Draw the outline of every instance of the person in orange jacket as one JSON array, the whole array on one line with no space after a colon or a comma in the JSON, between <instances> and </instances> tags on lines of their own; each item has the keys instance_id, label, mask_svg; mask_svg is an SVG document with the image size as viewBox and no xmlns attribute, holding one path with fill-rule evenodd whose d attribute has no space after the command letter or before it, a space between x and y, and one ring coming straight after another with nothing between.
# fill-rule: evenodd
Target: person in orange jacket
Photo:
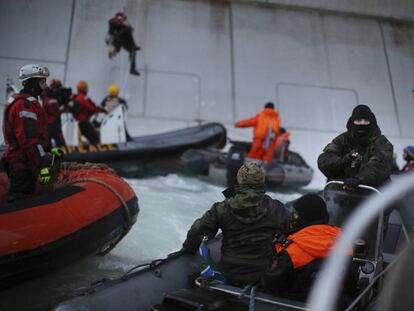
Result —
<instances>
[{"instance_id":1,"label":"person in orange jacket","mask_svg":"<svg viewBox=\"0 0 414 311\"><path fill-rule=\"evenodd\" d=\"M286 130L285 128L281 127L280 130L280 135L278 135L274 152L274 157L280 160L280 161L287 162L289 153L288 149L290 144L290 135L291 135L290 131Z\"/></svg>"},{"instance_id":2,"label":"person in orange jacket","mask_svg":"<svg viewBox=\"0 0 414 311\"><path fill-rule=\"evenodd\" d=\"M276 240L275 247L276 253L274 259L274 264L275 268L270 277L265 282L265 287L274 293L280 294L293 299L306 300L307 295L316 272L320 269L321 262L330 252L341 231L339 227L332 226L328 224L329 216L327 210L325 201L317 194L306 194L295 201L293 205L293 210L291 218L291 227L290 234L286 235L280 235Z\"/></svg>"},{"instance_id":3,"label":"person in orange jacket","mask_svg":"<svg viewBox=\"0 0 414 311\"><path fill-rule=\"evenodd\" d=\"M269 164L272 163L274 151L277 140L277 136L280 132L280 119L278 111L274 107L273 103L269 102L264 107L263 111L259 112L256 116L248 119L241 120L235 123L235 127L239 128L250 127L254 127L252 147L249 152L248 157L252 159L262 160Z\"/></svg>"}]
</instances>

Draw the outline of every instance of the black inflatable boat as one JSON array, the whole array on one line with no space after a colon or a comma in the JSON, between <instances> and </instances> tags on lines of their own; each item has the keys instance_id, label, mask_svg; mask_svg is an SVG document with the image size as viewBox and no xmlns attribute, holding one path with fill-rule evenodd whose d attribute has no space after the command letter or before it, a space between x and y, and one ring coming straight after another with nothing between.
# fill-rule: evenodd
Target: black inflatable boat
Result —
<instances>
[{"instance_id":1,"label":"black inflatable boat","mask_svg":"<svg viewBox=\"0 0 414 311\"><path fill-rule=\"evenodd\" d=\"M223 284L205 284L195 281L194 275L200 271L201 261L199 257L178 252L170 254L166 259L157 260L138 266L132 271L117 279L111 280L103 280L92 286L77 293L79 296L58 305L53 311L72 311L79 310L88 311L97 310L101 311L112 310L122 311L143 310L171 311L184 310L248 310L248 299L240 299L243 289ZM370 305L374 296L372 286L377 284L376 290L380 289L382 282L376 283L377 277L385 265L392 261L398 245L404 241L403 229L397 220L391 215L385 243L381 243L384 232L382 216L368 230L363 237L367 243L354 249L353 264L358 273L354 285L355 291L347 301L347 306L354 303L362 309ZM356 203L359 204L368 194L372 193L372 188L367 188L352 194L343 192L341 184L330 183L325 189L324 194L332 220L337 225L343 222L352 210ZM304 303L281 297L276 297L256 291L254 302L255 311L274 310L307 310ZM208 243L212 258L216 261L220 259L221 236L219 235Z\"/></svg>"},{"instance_id":2,"label":"black inflatable boat","mask_svg":"<svg viewBox=\"0 0 414 311\"><path fill-rule=\"evenodd\" d=\"M231 142L233 144L228 153L222 152L216 149L210 148L205 150L201 149L192 149L185 151L181 157L181 163L186 174L200 176L213 183L230 186L235 183L235 178L238 168L244 163L251 144L247 142ZM275 157L271 165L264 165L267 172L266 177L266 184L269 189L282 187L289 188L295 188L305 186L311 182L313 175L313 170L303 159L298 153L289 150L288 153L282 157Z\"/></svg>"},{"instance_id":3,"label":"black inflatable boat","mask_svg":"<svg viewBox=\"0 0 414 311\"><path fill-rule=\"evenodd\" d=\"M140 176L149 172L153 174L163 173L178 170L180 166L179 157L183 152L191 148L205 148L210 147L223 148L226 142L227 136L225 127L219 123L208 123L200 125L163 133L145 136L133 137L131 141L123 143L99 144L94 144L74 146L67 146L62 148L65 154L63 159L67 162L76 162L83 163L87 162L100 163L107 163L120 174L125 177L133 177ZM0 150L0 156L5 150L4 145Z\"/></svg>"}]
</instances>

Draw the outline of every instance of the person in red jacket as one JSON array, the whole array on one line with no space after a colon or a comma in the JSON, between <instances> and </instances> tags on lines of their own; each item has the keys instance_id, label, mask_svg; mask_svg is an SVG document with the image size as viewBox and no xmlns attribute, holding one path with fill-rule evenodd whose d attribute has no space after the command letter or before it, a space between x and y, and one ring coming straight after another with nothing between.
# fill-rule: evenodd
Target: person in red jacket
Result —
<instances>
[{"instance_id":1,"label":"person in red jacket","mask_svg":"<svg viewBox=\"0 0 414 311\"><path fill-rule=\"evenodd\" d=\"M87 96L88 90L88 84L83 80L78 82L76 86L78 94L74 95L74 105L71 111L74 117L79 123L79 127L82 135L88 139L89 143L94 144L98 144L100 140L97 132L93 126L89 121L89 119L93 114L101 112L107 113L105 110L95 105L95 103Z\"/></svg>"},{"instance_id":2,"label":"person in red jacket","mask_svg":"<svg viewBox=\"0 0 414 311\"><path fill-rule=\"evenodd\" d=\"M8 174L10 183L8 194L8 202L22 199L35 193L37 179L40 172L40 182L45 183L50 182L50 177L48 168L50 156L46 151L49 149L49 142L44 111L38 100L38 96L42 93L46 86L46 80L49 74L48 68L30 64L24 66L20 69L19 78L23 85L23 89L9 98L8 103L4 109L3 122L3 135L7 149L1 158Z\"/></svg>"},{"instance_id":3,"label":"person in red jacket","mask_svg":"<svg viewBox=\"0 0 414 311\"><path fill-rule=\"evenodd\" d=\"M280 119L278 111L274 108L274 104L269 102L264 106L264 110L259 113L254 117L236 122L235 127L241 128L248 127L254 127L253 137L253 141L248 157L252 159L262 160L269 164L272 162L277 140L277 136L280 132Z\"/></svg>"},{"instance_id":4,"label":"person in red jacket","mask_svg":"<svg viewBox=\"0 0 414 311\"><path fill-rule=\"evenodd\" d=\"M414 146L406 146L408 147L404 148L403 154L403 158L406 162L406 163L401 170L401 172L406 172L410 171L414 169Z\"/></svg>"},{"instance_id":5,"label":"person in red jacket","mask_svg":"<svg viewBox=\"0 0 414 311\"><path fill-rule=\"evenodd\" d=\"M276 274L277 279L268 279L265 287L269 289L274 293L294 299L305 301L316 273L320 269L321 262L330 252L341 231L339 227L332 226L328 224L329 216L327 210L325 201L317 194L306 194L295 201L293 205L293 210L291 218L291 230L287 237L283 235L279 236L275 245L276 255L274 262L275 270L273 273L273 278Z\"/></svg>"},{"instance_id":6,"label":"person in red jacket","mask_svg":"<svg viewBox=\"0 0 414 311\"><path fill-rule=\"evenodd\" d=\"M45 89L43 99L43 108L45 112L46 116L48 134L52 145L57 146L66 146L65 140L62 132L61 115L65 109L65 107L61 101L59 92L62 88L61 80L53 79L50 84L48 88Z\"/></svg>"},{"instance_id":7,"label":"person in red jacket","mask_svg":"<svg viewBox=\"0 0 414 311\"><path fill-rule=\"evenodd\" d=\"M122 47L129 52L130 64L130 73L134 75L140 75L136 68L136 51L140 50L140 47L136 45L134 39L132 35L133 30L134 30L127 20L127 17L124 12L118 12L115 16L109 20L109 28L108 33L106 38L106 42L109 48L109 57L112 58L119 52Z\"/></svg>"}]
</instances>

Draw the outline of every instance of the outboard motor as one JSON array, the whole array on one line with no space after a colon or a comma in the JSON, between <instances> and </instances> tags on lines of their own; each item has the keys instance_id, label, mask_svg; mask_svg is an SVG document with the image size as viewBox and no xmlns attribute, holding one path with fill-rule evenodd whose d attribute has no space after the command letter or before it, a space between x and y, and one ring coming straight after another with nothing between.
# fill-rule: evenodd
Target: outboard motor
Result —
<instances>
[{"instance_id":1,"label":"outboard motor","mask_svg":"<svg viewBox=\"0 0 414 311\"><path fill-rule=\"evenodd\" d=\"M234 144L230 149L228 153L227 160L227 184L229 187L233 186L236 182L236 178L238 170L244 163L246 156L247 152L246 150L246 146L239 144Z\"/></svg>"}]
</instances>

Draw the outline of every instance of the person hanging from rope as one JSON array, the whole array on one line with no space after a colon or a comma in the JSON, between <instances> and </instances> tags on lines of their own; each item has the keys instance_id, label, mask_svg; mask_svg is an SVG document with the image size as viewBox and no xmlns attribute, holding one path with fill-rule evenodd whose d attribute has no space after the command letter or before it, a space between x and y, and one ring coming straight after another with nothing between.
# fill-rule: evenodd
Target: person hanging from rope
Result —
<instances>
[{"instance_id":1,"label":"person hanging from rope","mask_svg":"<svg viewBox=\"0 0 414 311\"><path fill-rule=\"evenodd\" d=\"M43 93L43 108L45 112L46 116L47 126L48 133L51 145L59 147L66 146L65 140L62 131L61 114L65 111L66 107L64 103L63 92L64 89L60 80L53 79Z\"/></svg>"},{"instance_id":2,"label":"person hanging from rope","mask_svg":"<svg viewBox=\"0 0 414 311\"><path fill-rule=\"evenodd\" d=\"M254 127L253 136L253 140L251 148L249 152L248 157L252 159L262 160L269 164L271 164L273 160L275 147L276 147L277 137L280 133L280 126L281 120L278 111L274 107L273 103L270 102L264 105L264 109L254 117L238 121L235 123L235 127L239 128L250 127Z\"/></svg>"},{"instance_id":3,"label":"person hanging from rope","mask_svg":"<svg viewBox=\"0 0 414 311\"><path fill-rule=\"evenodd\" d=\"M101 112L106 113L106 110L102 108L96 106L94 102L87 96L88 90L88 84L82 80L77 83L76 87L78 93L74 96L71 109L70 110L74 117L79 123L79 127L82 135L87 138L90 144L98 144L100 141L99 135L89 120L89 119L93 114Z\"/></svg>"},{"instance_id":4,"label":"person hanging from rope","mask_svg":"<svg viewBox=\"0 0 414 311\"><path fill-rule=\"evenodd\" d=\"M288 218L288 212L280 201L273 199L265 194L264 182L266 173L262 165L255 162L246 162L239 170L237 174L238 185L227 189L223 193L225 197L224 201L215 203L203 216L195 221L188 232L187 237L183 244L183 250L192 254L196 253L205 235L211 240L220 228L223 234L221 250L221 258L217 268L224 276L227 283L239 286L254 285L260 280L263 273L268 267L273 251L272 239L278 230L283 231L287 228Z\"/></svg>"},{"instance_id":5,"label":"person hanging from rope","mask_svg":"<svg viewBox=\"0 0 414 311\"><path fill-rule=\"evenodd\" d=\"M129 53L130 65L130 73L134 75L140 75L139 71L136 68L136 51L140 50L140 46L137 46L132 35L134 28L130 25L124 12L118 12L114 17L109 20L109 29L106 38L106 43L108 47L109 51L109 58L113 58L120 50L122 47Z\"/></svg>"},{"instance_id":6,"label":"person hanging from rope","mask_svg":"<svg viewBox=\"0 0 414 311\"><path fill-rule=\"evenodd\" d=\"M124 114L124 116L128 107L126 100L118 96L120 91L118 84L111 84L108 88L108 95L103 99L101 103L101 107L103 108L109 113L119 106L122 105ZM132 141L132 137L130 136L125 123L124 125L125 129L126 137L127 141Z\"/></svg>"},{"instance_id":7,"label":"person hanging from rope","mask_svg":"<svg viewBox=\"0 0 414 311\"><path fill-rule=\"evenodd\" d=\"M2 162L9 177L10 184L7 199L10 202L26 198L32 195L36 192L36 185L38 176L42 184L48 184L51 180L51 175L49 169L51 159L53 154L58 157L62 157L62 151L56 148L52 148L51 153L47 152L50 148L48 135L46 125L46 117L43 109L39 102L39 97L46 87L46 80L50 73L47 68L32 64L28 64L21 68L19 74L19 79L22 83L23 89L9 98L8 103L4 109L3 116L3 134L6 146L6 150L2 157Z\"/></svg>"}]
</instances>

